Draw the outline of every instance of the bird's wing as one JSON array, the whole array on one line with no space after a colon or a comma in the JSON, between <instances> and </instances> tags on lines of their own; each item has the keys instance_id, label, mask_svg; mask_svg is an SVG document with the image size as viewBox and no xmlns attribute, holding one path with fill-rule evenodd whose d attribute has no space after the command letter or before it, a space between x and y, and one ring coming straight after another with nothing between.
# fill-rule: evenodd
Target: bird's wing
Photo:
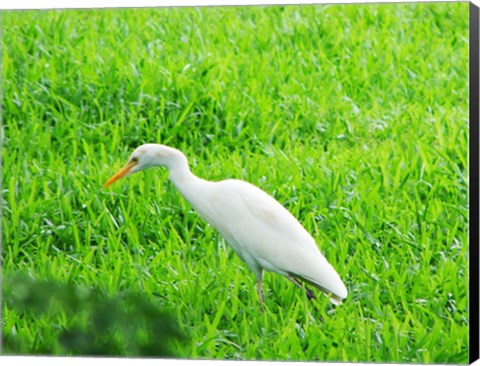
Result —
<instances>
[{"instance_id":1,"label":"bird's wing","mask_svg":"<svg viewBox=\"0 0 480 366\"><path fill-rule=\"evenodd\" d=\"M292 214L275 199L257 187L242 181L225 181L221 199L217 201L217 207L228 208L228 210L222 209L222 216L215 221L220 222L218 229L232 245L237 247L236 252L244 253L240 256L248 262L249 256L259 264L262 268L282 274L292 274L300 277L316 285L321 289L341 297L346 297L347 291L343 283L337 273L325 258L316 245L315 241Z\"/></svg>"}]
</instances>

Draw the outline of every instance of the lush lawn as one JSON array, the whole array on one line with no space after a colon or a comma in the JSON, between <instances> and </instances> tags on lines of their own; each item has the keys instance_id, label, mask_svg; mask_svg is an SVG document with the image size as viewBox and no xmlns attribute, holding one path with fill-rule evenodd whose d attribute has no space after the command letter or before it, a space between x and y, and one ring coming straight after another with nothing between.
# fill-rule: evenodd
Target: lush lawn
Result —
<instances>
[{"instance_id":1,"label":"lush lawn","mask_svg":"<svg viewBox=\"0 0 480 366\"><path fill-rule=\"evenodd\" d=\"M468 3L414 4L204 8L74 11L10 12L2 13L3 163L3 273L24 272L37 279L51 279L94 288L110 297L124 291L138 293L172 313L189 340L173 344L180 357L249 359L465 363L468 357ZM344 280L351 294L343 305L335 308L323 295L313 304L292 283L277 275L265 274L266 310L260 313L254 276L216 232L198 217L171 184L165 171L154 169L126 178L103 192L101 185L126 161L132 149L145 142L159 142L179 148L188 156L194 173L208 179L241 178L261 187L287 207L317 240L319 247ZM36 353L72 320L66 316L31 317L3 303L3 333L22 341L25 352Z\"/></svg>"}]
</instances>

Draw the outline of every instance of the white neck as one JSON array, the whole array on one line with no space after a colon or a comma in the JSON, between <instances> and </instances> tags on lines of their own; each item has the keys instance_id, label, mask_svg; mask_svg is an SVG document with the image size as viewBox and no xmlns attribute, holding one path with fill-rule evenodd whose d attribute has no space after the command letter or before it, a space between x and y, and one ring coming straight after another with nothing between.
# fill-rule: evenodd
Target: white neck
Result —
<instances>
[{"instance_id":1,"label":"white neck","mask_svg":"<svg viewBox=\"0 0 480 366\"><path fill-rule=\"evenodd\" d=\"M169 178L184 198L208 221L208 217L209 215L201 203L205 196L209 191L209 187L215 183L204 180L194 175L190 170L186 156L179 150L165 146L161 146L161 162L157 161L156 165L164 165L169 171Z\"/></svg>"},{"instance_id":2,"label":"white neck","mask_svg":"<svg viewBox=\"0 0 480 366\"><path fill-rule=\"evenodd\" d=\"M186 156L182 152L178 150L173 148L169 148L168 153L168 157L162 162L165 167L169 169L169 178L175 186L185 198L190 202L192 198L189 193L191 190L192 185L197 186L203 183L207 182L199 178L192 173L189 168L188 162Z\"/></svg>"},{"instance_id":3,"label":"white neck","mask_svg":"<svg viewBox=\"0 0 480 366\"><path fill-rule=\"evenodd\" d=\"M194 174L190 171L189 167L188 162L184 154L177 150L178 154L172 155L171 157L165 164L169 171L169 178L176 186L187 180L195 178Z\"/></svg>"}]
</instances>

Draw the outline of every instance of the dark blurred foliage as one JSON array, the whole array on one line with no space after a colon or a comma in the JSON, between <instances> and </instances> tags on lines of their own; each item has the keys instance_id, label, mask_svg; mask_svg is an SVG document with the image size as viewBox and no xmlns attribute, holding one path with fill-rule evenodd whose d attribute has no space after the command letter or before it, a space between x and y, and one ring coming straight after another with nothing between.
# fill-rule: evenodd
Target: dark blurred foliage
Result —
<instances>
[{"instance_id":1,"label":"dark blurred foliage","mask_svg":"<svg viewBox=\"0 0 480 366\"><path fill-rule=\"evenodd\" d=\"M138 295L131 293L121 293L111 297L107 297L96 290L52 281L38 281L21 274L16 274L3 279L3 313L15 313L22 322L39 323L35 326L36 336L22 334L22 326L15 326L15 332L5 328L6 320L2 321L3 354L83 355L114 356L179 357L172 351L171 342L175 340L181 341L186 338L180 331L172 317L152 302Z\"/></svg>"}]
</instances>

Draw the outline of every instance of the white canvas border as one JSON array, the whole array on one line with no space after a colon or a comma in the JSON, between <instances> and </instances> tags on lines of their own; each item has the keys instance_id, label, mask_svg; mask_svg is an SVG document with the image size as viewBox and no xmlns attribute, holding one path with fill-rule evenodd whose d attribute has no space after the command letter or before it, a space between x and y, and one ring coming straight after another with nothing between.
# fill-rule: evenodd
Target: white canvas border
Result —
<instances>
[{"instance_id":1,"label":"white canvas border","mask_svg":"<svg viewBox=\"0 0 480 366\"><path fill-rule=\"evenodd\" d=\"M375 0L366 1L364 0L314 0L310 1L298 0L221 0L216 2L211 0L110 0L44 0L40 1L24 0L15 0L17 1L4 2L0 3L0 9L41 9L64 8L102 8L145 7L165 7L172 6L179 7L188 6L239 5L263 5L286 4L335 4L358 3L373 3L392 2L397 3L406 1L398 0L381 1ZM452 2L455 0L418 0L414 2L434 2L444 1ZM471 1L478 5L480 0Z\"/></svg>"},{"instance_id":2,"label":"white canvas border","mask_svg":"<svg viewBox=\"0 0 480 366\"><path fill-rule=\"evenodd\" d=\"M222 0L215 2L211 0L92 0L44 0L40 1L24 0L9 1L0 3L0 10L45 9L55 9L116 8L160 7L213 6L225 5L229 6L248 5L264 5L289 4L293 5L308 4L344 4L367 3L401 3L412 1L392 0L387 1L377 0L364 1L360 0L332 0L328 1L322 0L311 1L293 0ZM140 364L142 366L164 365L169 366L205 366L209 365L230 366L262 365L271 366L308 366L314 364L353 366L366 366L370 365L387 366L405 366L398 364L385 364L377 363L373 364L359 363L323 363L301 362L243 361L203 360L142 359L77 357L45 357L23 356L0 356L0 364L6 366L21 365L50 366L81 366L85 365L94 366L132 366ZM459 2L454 0L417 0L413 2ZM471 2L480 7L480 0L472 0ZM472 366L480 366L480 360L476 360ZM414 366L418 364L408 364Z\"/></svg>"}]
</instances>

